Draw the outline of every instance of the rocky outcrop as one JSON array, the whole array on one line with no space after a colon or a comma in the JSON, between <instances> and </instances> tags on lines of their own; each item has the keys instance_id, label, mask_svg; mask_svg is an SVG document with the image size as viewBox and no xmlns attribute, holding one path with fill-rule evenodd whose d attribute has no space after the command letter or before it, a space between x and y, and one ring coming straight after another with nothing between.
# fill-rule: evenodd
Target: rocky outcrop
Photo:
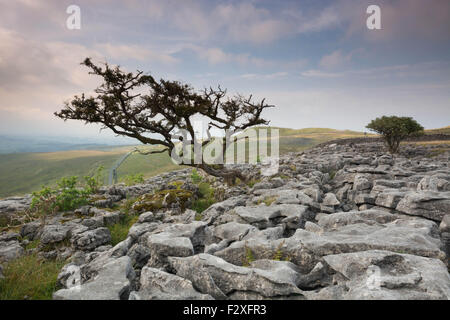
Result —
<instances>
[{"instance_id":1,"label":"rocky outcrop","mask_svg":"<svg viewBox=\"0 0 450 320\"><path fill-rule=\"evenodd\" d=\"M302 152L284 155L280 158L279 171L274 177L260 177L251 187L243 185L230 187L219 180L209 182L213 188L221 191L216 202L200 214L185 207L195 199L199 188L191 182L189 169L155 177L139 185L128 187L121 185L102 188L100 194L112 204L131 196L139 198L139 217L129 230L126 239L112 247L108 226L118 223L124 218L124 212L96 208L92 203L71 213L58 214L45 222L31 222L23 225L19 234L0 234L0 264L26 253L25 246L30 241L40 241L36 250L46 258L71 258L59 274L58 281L62 289L54 293L54 299L197 299L201 300L216 299L450 299L450 280L448 270L450 250L450 198L448 184L450 180L449 153L442 153L435 157L428 157L428 153L407 146L404 153L395 157L383 153L380 144L371 142L351 145L343 144L325 145ZM249 177L256 177L262 166L241 166ZM179 190L180 186L190 192L180 194L169 190ZM189 193L189 199L179 199Z\"/></svg>"},{"instance_id":2,"label":"rocky outcrop","mask_svg":"<svg viewBox=\"0 0 450 320\"><path fill-rule=\"evenodd\" d=\"M132 289L132 283L135 277L130 258L126 256L115 259L110 258L95 260L89 264L81 266L78 271L76 267L70 268L65 268L64 273L70 273L69 280L62 283L67 286L70 283L67 288L56 291L53 295L53 299L58 300L113 300L128 299L130 293ZM64 278L61 274L59 278Z\"/></svg>"},{"instance_id":3,"label":"rocky outcrop","mask_svg":"<svg viewBox=\"0 0 450 320\"><path fill-rule=\"evenodd\" d=\"M450 299L450 278L446 267L443 262L437 259L427 258L414 255L394 253L390 251L376 250L370 250L359 252L324 256L325 263L336 272L336 285L308 294L309 299L341 299L396 300L439 299L446 300Z\"/></svg>"},{"instance_id":4,"label":"rocky outcrop","mask_svg":"<svg viewBox=\"0 0 450 320\"><path fill-rule=\"evenodd\" d=\"M133 291L130 295L130 300L212 300L213 298L209 295L200 293L194 289L191 281L173 274L167 273L158 269L147 267L143 267L140 278L140 290L137 292Z\"/></svg>"}]
</instances>

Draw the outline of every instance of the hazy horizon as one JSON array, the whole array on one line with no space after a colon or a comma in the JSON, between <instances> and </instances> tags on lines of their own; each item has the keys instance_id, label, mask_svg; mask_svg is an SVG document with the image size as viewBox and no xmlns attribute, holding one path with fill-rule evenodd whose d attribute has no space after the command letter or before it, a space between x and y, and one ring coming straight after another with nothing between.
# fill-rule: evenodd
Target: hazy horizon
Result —
<instances>
[{"instance_id":1,"label":"hazy horizon","mask_svg":"<svg viewBox=\"0 0 450 320\"><path fill-rule=\"evenodd\" d=\"M274 2L266 0L238 1L127 1L93 2L81 0L76 3L81 9L81 30L69 30L65 24L69 14L65 11L72 1L0 1L2 8L0 15L0 134L115 140L114 134L106 130L99 133L99 126L58 119L52 113L63 108L63 102L84 92L89 93L99 84L80 63L85 57L120 65L127 70L142 70L156 77L191 83L196 89L220 85L231 93L253 94L256 99L266 98L266 102L278 106L263 114L273 126L297 129L306 128L331 128L341 130L368 131L364 128L371 119L384 115L411 116L428 129L444 127L450 125L450 2L437 0L363 1L342 0L336 1L292 1ZM381 7L381 30L369 30L366 26L366 9L371 3Z\"/></svg>"}]
</instances>

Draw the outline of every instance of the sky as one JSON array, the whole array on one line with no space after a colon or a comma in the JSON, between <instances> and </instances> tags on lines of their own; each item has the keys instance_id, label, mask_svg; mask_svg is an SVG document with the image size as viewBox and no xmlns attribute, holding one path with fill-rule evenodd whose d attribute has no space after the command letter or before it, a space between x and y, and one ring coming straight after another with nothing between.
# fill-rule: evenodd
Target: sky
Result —
<instances>
[{"instance_id":1,"label":"sky","mask_svg":"<svg viewBox=\"0 0 450 320\"><path fill-rule=\"evenodd\" d=\"M263 115L273 126L294 128L323 127L364 131L369 120L384 115L411 116L426 128L436 128L450 125L450 0L397 0L277 1L259 0L241 1L185 0L116 1L60 0L0 0L0 134L46 136L96 137L101 126L57 119L53 114L75 95L92 92L100 82L79 63L87 56L95 61L119 65L129 71L141 70L159 78L184 81L199 90L205 87L220 85L230 93L252 94L255 99L266 98L266 102L277 106L266 111ZM365 22L370 15L365 12L369 5L379 5L381 12L381 30L369 30ZM70 15L66 11L71 4L80 7L81 28L70 30L66 23ZM99 137L114 137L104 129Z\"/></svg>"}]
</instances>

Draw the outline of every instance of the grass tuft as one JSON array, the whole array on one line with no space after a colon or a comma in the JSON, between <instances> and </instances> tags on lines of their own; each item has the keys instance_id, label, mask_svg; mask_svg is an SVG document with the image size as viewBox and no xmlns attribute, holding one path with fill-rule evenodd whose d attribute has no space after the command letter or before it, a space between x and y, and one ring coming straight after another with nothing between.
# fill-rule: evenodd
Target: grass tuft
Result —
<instances>
[{"instance_id":1,"label":"grass tuft","mask_svg":"<svg viewBox=\"0 0 450 320\"><path fill-rule=\"evenodd\" d=\"M112 246L114 246L120 242L124 240L125 240L132 225L137 222L138 218L138 215L126 214L121 217L121 219L118 223L108 226L111 236L111 242Z\"/></svg>"},{"instance_id":2,"label":"grass tuft","mask_svg":"<svg viewBox=\"0 0 450 320\"><path fill-rule=\"evenodd\" d=\"M15 260L11 261L4 266L3 274L5 278L0 280L0 300L21 300L25 299L36 300L50 300L54 291L57 290L57 277L61 269L65 263L64 261L44 261L35 254L25 255Z\"/></svg>"}]
</instances>

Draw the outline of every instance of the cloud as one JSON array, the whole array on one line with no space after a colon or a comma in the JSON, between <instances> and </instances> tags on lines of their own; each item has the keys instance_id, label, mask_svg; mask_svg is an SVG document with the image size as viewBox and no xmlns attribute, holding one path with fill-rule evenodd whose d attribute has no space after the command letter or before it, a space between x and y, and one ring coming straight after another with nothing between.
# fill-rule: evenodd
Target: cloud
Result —
<instances>
[{"instance_id":1,"label":"cloud","mask_svg":"<svg viewBox=\"0 0 450 320\"><path fill-rule=\"evenodd\" d=\"M320 66L327 69L345 65L347 63L351 60L351 54L347 54L347 55L343 54L342 50L336 50L331 53L331 54L323 56L319 63L319 67Z\"/></svg>"},{"instance_id":2,"label":"cloud","mask_svg":"<svg viewBox=\"0 0 450 320\"><path fill-rule=\"evenodd\" d=\"M305 77L318 78L334 78L341 77L344 75L341 73L335 73L325 72L318 70L308 70L301 73L301 76Z\"/></svg>"},{"instance_id":3,"label":"cloud","mask_svg":"<svg viewBox=\"0 0 450 320\"><path fill-rule=\"evenodd\" d=\"M199 58L206 60L210 64L214 65L224 63L236 63L240 65L251 65L259 67L271 65L271 62L264 59L258 58L252 56L248 53L243 53L237 54L226 52L222 48L213 47L209 48L192 44L184 45L184 49L191 50L195 52Z\"/></svg>"},{"instance_id":4,"label":"cloud","mask_svg":"<svg viewBox=\"0 0 450 320\"><path fill-rule=\"evenodd\" d=\"M182 33L191 35L200 40L216 40L257 44L267 44L285 37L303 33L317 32L334 27L339 24L339 17L330 7L312 11L303 11L301 6L296 5L292 8L292 3L278 3L279 6L268 9L263 7L257 2L252 1L232 2L215 2L203 0L197 1L186 0L181 2L170 0L162 1L152 0L145 3L147 15L153 21L164 22L168 28L172 28ZM132 3L131 8L142 11L142 4Z\"/></svg>"},{"instance_id":5,"label":"cloud","mask_svg":"<svg viewBox=\"0 0 450 320\"><path fill-rule=\"evenodd\" d=\"M247 79L272 79L283 78L287 76L288 76L288 72L274 72L276 73L264 74L256 74L252 73L246 74L241 75L240 78Z\"/></svg>"},{"instance_id":6,"label":"cloud","mask_svg":"<svg viewBox=\"0 0 450 320\"><path fill-rule=\"evenodd\" d=\"M339 16L342 22L346 27L346 31L347 37L362 36L365 40L377 43L381 42L396 41L392 44L417 43L420 41L434 42L450 40L450 1L432 0L427 1L419 0L406 0L400 1L380 0L375 3L381 7L381 22L382 30L371 31L366 28L366 20L368 16L365 9L374 2L370 0L355 1L351 0L341 0L333 5L334 10Z\"/></svg>"},{"instance_id":7,"label":"cloud","mask_svg":"<svg viewBox=\"0 0 450 320\"><path fill-rule=\"evenodd\" d=\"M171 65L175 64L180 61L169 54L156 52L145 47L137 45L124 45L118 44L104 43L102 44L98 44L94 46L97 50L103 53L108 57L115 59L133 59L141 61L152 62L159 62L164 64Z\"/></svg>"}]
</instances>

